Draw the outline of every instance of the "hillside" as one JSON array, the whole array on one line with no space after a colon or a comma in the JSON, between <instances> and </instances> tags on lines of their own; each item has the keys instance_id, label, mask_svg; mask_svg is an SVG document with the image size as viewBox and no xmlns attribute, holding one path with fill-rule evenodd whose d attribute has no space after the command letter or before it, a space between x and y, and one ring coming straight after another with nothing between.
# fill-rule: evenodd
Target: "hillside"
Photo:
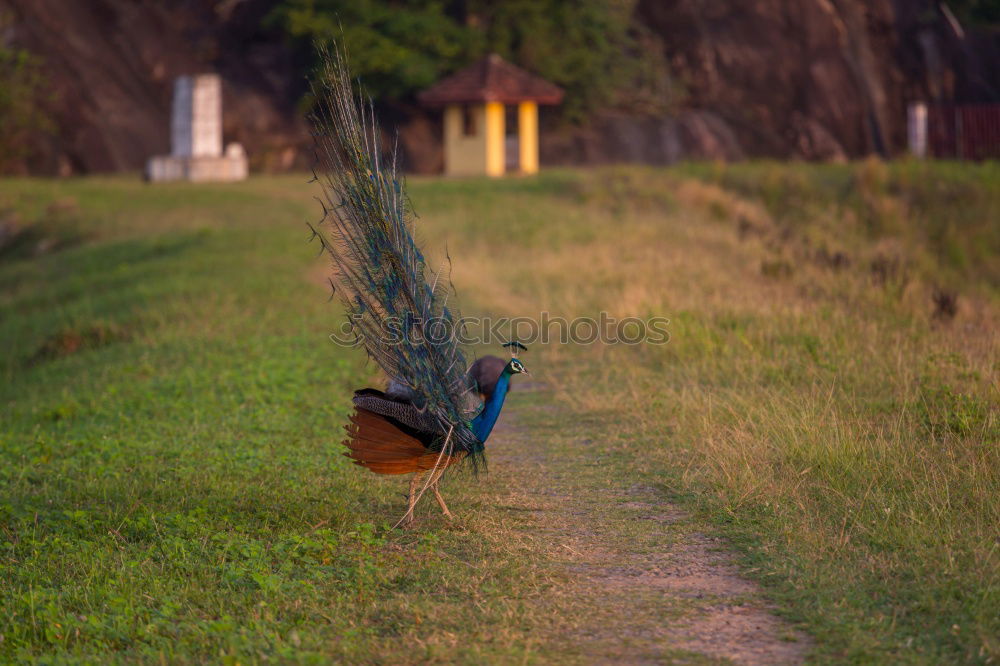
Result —
<instances>
[{"instance_id":1,"label":"hillside","mask_svg":"<svg viewBox=\"0 0 1000 666\"><path fill-rule=\"evenodd\" d=\"M630 94L631 81L573 123L549 115L542 138L542 159L551 165L633 161L665 164L692 157L733 159L758 156L828 159L898 153L905 145L905 104L912 99L973 101L1000 100L1000 44L996 32L955 24L933 0L820 1L770 0L750 4L639 0L631 6L631 34L647 75L643 95ZM3 47L24 49L37 57L46 85L38 103L54 124L30 138L31 153L7 168L16 172L67 174L140 169L147 157L167 150L171 81L180 74L214 69L224 76L225 139L243 142L256 169L281 170L308 163L308 139L298 106L308 68L302 49L271 16L278 2L266 0L161 3L154 0L0 0ZM379 105L391 125L399 125L406 166L414 172L432 172L441 165L438 117L418 107L407 94ZM451 3L441 21L474 24L473 3ZM523 66L544 65L530 49L521 48L513 55Z\"/></svg>"},{"instance_id":2,"label":"hillside","mask_svg":"<svg viewBox=\"0 0 1000 666\"><path fill-rule=\"evenodd\" d=\"M173 663L231 662L470 663L601 663L753 657L761 664L810 652L822 663L989 663L999 657L1000 477L997 328L1000 317L997 166L872 163L853 165L745 165L550 171L532 179L410 179L410 192L432 261L448 246L465 315L668 318L668 344L533 344L523 357L532 383L518 382L488 449L490 474L448 473L443 490L458 521L448 525L429 501L411 530L390 530L403 511L406 479L368 475L339 454L351 389L380 381L359 350L336 346L327 337L342 322L304 224L317 213L305 175L258 177L233 185L147 187L132 177L0 181L0 203L36 233L0 253L0 404L0 662Z\"/></svg>"}]
</instances>

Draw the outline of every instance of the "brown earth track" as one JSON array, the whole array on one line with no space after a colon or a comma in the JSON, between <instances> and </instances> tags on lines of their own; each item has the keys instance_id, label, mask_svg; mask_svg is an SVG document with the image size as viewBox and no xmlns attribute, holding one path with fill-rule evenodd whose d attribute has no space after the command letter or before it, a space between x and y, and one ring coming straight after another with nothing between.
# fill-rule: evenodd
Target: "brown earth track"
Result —
<instances>
[{"instance_id":1,"label":"brown earth track","mask_svg":"<svg viewBox=\"0 0 1000 666\"><path fill-rule=\"evenodd\" d=\"M724 540L709 534L655 488L641 483L619 484L613 465L602 470L593 442L567 442L527 425L554 412L545 391L538 384L522 385L491 442L492 474L502 475L508 496L500 499L502 509L532 512L535 529L534 541L547 551L559 583L541 602L551 609L553 651L573 663L692 663L801 664L810 646L809 638L777 614L758 585L741 574Z\"/></svg>"}]
</instances>

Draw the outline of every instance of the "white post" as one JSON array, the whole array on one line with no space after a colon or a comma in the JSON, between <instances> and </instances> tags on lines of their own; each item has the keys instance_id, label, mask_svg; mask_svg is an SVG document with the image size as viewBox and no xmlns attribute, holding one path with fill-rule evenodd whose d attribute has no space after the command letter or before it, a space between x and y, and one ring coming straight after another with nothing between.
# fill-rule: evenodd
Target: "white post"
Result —
<instances>
[{"instance_id":1,"label":"white post","mask_svg":"<svg viewBox=\"0 0 1000 666\"><path fill-rule=\"evenodd\" d=\"M908 145L910 154L919 159L923 159L927 156L928 122L928 110L925 102L914 102L909 105L907 111Z\"/></svg>"}]
</instances>

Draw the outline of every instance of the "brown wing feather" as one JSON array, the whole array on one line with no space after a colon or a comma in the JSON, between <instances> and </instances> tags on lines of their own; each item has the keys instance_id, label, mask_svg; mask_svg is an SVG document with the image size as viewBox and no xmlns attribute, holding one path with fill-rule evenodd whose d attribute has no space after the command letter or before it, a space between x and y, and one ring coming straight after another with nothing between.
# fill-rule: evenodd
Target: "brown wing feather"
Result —
<instances>
[{"instance_id":1,"label":"brown wing feather","mask_svg":"<svg viewBox=\"0 0 1000 666\"><path fill-rule=\"evenodd\" d=\"M438 460L439 454L430 450L418 440L400 429L380 415L361 408L356 408L350 419L350 424L345 427L348 436L344 443L348 450L344 455L351 458L355 463L381 474L403 474L433 469ZM443 456L439 464L444 468L462 458L460 454L453 456Z\"/></svg>"}]
</instances>

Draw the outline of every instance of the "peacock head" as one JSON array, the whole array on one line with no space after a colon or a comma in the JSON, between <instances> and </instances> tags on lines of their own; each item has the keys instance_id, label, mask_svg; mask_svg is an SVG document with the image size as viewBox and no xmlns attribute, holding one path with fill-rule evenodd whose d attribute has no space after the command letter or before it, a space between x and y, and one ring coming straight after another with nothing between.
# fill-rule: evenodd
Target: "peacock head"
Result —
<instances>
[{"instance_id":1,"label":"peacock head","mask_svg":"<svg viewBox=\"0 0 1000 666\"><path fill-rule=\"evenodd\" d=\"M511 374L517 374L519 373L530 374L517 357L519 350L527 351L527 347L515 340L503 344L504 347L509 349L511 356L511 360L507 365L505 369Z\"/></svg>"}]
</instances>

